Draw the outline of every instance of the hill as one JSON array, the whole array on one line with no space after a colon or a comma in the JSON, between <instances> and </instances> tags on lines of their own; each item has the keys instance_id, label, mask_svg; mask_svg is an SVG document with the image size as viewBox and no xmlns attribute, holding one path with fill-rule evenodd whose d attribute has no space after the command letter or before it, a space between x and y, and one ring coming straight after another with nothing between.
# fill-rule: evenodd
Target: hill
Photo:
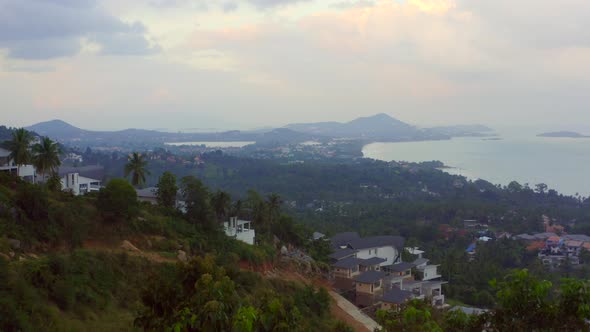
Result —
<instances>
[{"instance_id":1,"label":"hill","mask_svg":"<svg viewBox=\"0 0 590 332\"><path fill-rule=\"evenodd\" d=\"M350 138L373 139L399 140L420 138L423 134L422 131L413 126L392 117L386 114L382 113L371 116L358 118L346 123L332 122L307 123L291 124L286 126L285 128L306 133L334 137Z\"/></svg>"},{"instance_id":2,"label":"hill","mask_svg":"<svg viewBox=\"0 0 590 332\"><path fill-rule=\"evenodd\" d=\"M543 137L562 138L590 138L590 136L581 134L581 133L569 131L559 131L555 132L551 132L543 133L536 135L539 137Z\"/></svg>"}]
</instances>

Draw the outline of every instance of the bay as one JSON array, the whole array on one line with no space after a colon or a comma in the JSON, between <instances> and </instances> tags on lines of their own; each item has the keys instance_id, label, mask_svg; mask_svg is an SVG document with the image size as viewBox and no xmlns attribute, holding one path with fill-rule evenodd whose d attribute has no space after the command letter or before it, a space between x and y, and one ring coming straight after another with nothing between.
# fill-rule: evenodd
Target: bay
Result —
<instances>
[{"instance_id":1,"label":"bay","mask_svg":"<svg viewBox=\"0 0 590 332\"><path fill-rule=\"evenodd\" d=\"M437 160L452 168L444 169L448 173L462 175L471 179L483 179L496 184L506 185L514 179L522 184L529 183L531 187L538 183L543 183L563 194L590 196L590 138L553 138L537 137L531 133L506 133L495 139L475 137L436 141L381 143L374 143L363 146L364 157L387 161L392 160L414 162Z\"/></svg>"}]
</instances>

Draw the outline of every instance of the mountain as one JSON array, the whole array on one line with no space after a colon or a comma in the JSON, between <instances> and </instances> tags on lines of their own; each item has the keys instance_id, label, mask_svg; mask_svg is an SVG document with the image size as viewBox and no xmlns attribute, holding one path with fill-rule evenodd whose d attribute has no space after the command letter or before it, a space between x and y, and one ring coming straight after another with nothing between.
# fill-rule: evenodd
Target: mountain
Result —
<instances>
[{"instance_id":1,"label":"mountain","mask_svg":"<svg viewBox=\"0 0 590 332\"><path fill-rule=\"evenodd\" d=\"M563 138L590 138L590 136L581 134L576 132L568 131L560 131L556 132L549 132L536 135L539 137L544 137Z\"/></svg>"},{"instance_id":2,"label":"mountain","mask_svg":"<svg viewBox=\"0 0 590 332\"><path fill-rule=\"evenodd\" d=\"M178 133L162 132L153 130L137 129L128 129L116 131L94 131L78 128L61 120L50 120L52 121L42 122L25 128L28 130L34 131L41 135L46 136L58 141L72 141L88 143L90 142L94 143L98 142L116 144L123 142L128 143L143 143L148 144L153 143L172 142L195 141L224 141L239 140L250 141L255 140L260 134L247 133L243 133L239 131L231 131L215 133Z\"/></svg>"},{"instance_id":3,"label":"mountain","mask_svg":"<svg viewBox=\"0 0 590 332\"><path fill-rule=\"evenodd\" d=\"M417 138L423 133L415 127L394 118L386 114L382 113L371 116L358 118L347 123L331 122L307 123L291 124L286 126L285 128L306 133L334 137L350 138L398 140Z\"/></svg>"},{"instance_id":4,"label":"mountain","mask_svg":"<svg viewBox=\"0 0 590 332\"><path fill-rule=\"evenodd\" d=\"M88 133L88 131L78 128L61 120L52 120L35 124L26 128L26 129L30 131L34 131L41 135L45 136L54 137L78 137L83 136Z\"/></svg>"}]
</instances>

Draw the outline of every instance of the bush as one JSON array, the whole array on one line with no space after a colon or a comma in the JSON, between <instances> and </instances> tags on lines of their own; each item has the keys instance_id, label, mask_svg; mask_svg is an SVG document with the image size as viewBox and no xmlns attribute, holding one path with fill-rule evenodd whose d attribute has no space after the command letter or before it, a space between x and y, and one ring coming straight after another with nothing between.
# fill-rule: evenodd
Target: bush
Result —
<instances>
[{"instance_id":1,"label":"bush","mask_svg":"<svg viewBox=\"0 0 590 332\"><path fill-rule=\"evenodd\" d=\"M108 183L106 187L101 189L98 196L97 206L103 216L104 219L108 221L117 222L128 220L137 215L137 206L138 208L137 194L133 186L123 179L113 179Z\"/></svg>"}]
</instances>

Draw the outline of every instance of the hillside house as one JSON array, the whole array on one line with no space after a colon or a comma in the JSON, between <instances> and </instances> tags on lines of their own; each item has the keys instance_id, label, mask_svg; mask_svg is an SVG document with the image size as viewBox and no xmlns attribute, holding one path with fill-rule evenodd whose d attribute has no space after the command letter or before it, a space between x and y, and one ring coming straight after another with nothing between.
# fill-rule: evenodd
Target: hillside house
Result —
<instances>
[{"instance_id":1,"label":"hillside house","mask_svg":"<svg viewBox=\"0 0 590 332\"><path fill-rule=\"evenodd\" d=\"M255 231L251 225L251 221L241 220L236 217L231 217L229 221L223 223L223 227L226 235L228 236L249 244L254 246L255 240Z\"/></svg>"},{"instance_id":2,"label":"hillside house","mask_svg":"<svg viewBox=\"0 0 590 332\"><path fill-rule=\"evenodd\" d=\"M35 167L32 165L25 165L17 166L14 162L10 157L10 151L2 148L0 148L0 172L5 172L15 174L17 174L26 181L34 183L37 175Z\"/></svg>"},{"instance_id":3,"label":"hillside house","mask_svg":"<svg viewBox=\"0 0 590 332\"><path fill-rule=\"evenodd\" d=\"M335 251L331 254L333 287L345 293L354 293L351 297L358 306L365 307L383 303L389 299L394 302L387 302L386 306L391 306L397 304L392 300L408 299L411 292L413 297L430 299L434 305L440 306L444 305L444 298L441 285L445 282L439 280L438 265L428 264L428 259L421 257L424 252L414 247L414 253L419 253L420 257L413 262L402 262L400 253L403 248L404 239L397 236L379 236L360 238L357 233L341 233L331 238L332 247ZM419 280L414 280L413 270Z\"/></svg>"},{"instance_id":4,"label":"hillside house","mask_svg":"<svg viewBox=\"0 0 590 332\"><path fill-rule=\"evenodd\" d=\"M102 186L101 180L104 176L104 168L101 166L85 166L81 167L60 167L58 170L58 174L61 180L62 190L71 192L75 195L81 195L92 192L98 192Z\"/></svg>"}]
</instances>

